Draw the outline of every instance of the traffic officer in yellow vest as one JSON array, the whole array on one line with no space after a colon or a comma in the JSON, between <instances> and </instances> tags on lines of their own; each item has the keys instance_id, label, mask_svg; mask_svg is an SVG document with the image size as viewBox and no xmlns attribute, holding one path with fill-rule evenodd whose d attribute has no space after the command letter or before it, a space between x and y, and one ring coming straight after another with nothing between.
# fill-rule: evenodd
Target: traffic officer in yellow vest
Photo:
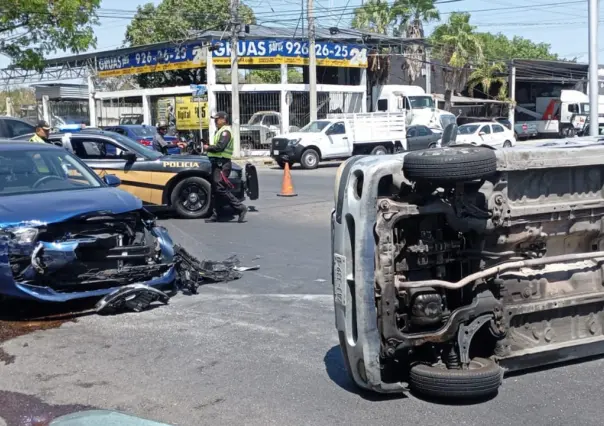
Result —
<instances>
[{"instance_id":1,"label":"traffic officer in yellow vest","mask_svg":"<svg viewBox=\"0 0 604 426\"><path fill-rule=\"evenodd\" d=\"M228 203L238 214L238 223L243 223L247 212L247 207L240 202L230 190L233 187L228 178L231 172L232 164L231 160L234 148L234 141L231 129L228 125L228 115L224 112L218 112L211 118L215 120L217 130L213 142L209 145L204 145L204 150L207 154L212 164L212 190L214 198L214 209L211 217L206 220L206 222L217 222L219 216L218 212L223 204Z\"/></svg>"},{"instance_id":2,"label":"traffic officer in yellow vest","mask_svg":"<svg viewBox=\"0 0 604 426\"><path fill-rule=\"evenodd\" d=\"M30 142L39 143L49 143L49 136L51 128L49 124L46 121L42 120L37 123L35 130L35 134L29 139Z\"/></svg>"}]
</instances>

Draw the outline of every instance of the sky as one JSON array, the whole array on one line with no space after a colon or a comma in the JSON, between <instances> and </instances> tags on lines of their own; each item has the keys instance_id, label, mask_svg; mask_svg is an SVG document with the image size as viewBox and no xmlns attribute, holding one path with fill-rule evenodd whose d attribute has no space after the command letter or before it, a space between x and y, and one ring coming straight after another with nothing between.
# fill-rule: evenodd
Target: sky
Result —
<instances>
[{"instance_id":1,"label":"sky","mask_svg":"<svg viewBox=\"0 0 604 426\"><path fill-rule=\"evenodd\" d=\"M467 0L449 1L438 6L441 16L441 21L445 21L450 13L456 11L471 11L471 23L477 27L477 31L500 32L509 37L516 35L524 37L536 42L544 42L550 44L553 52L570 59L575 58L580 62L588 62L588 35L587 24L588 8L586 0L557 0L530 2L518 0L504 0L495 2L491 0ZM103 0L100 8L107 11L113 8L112 18L101 18L100 25L96 28L97 44L95 51L111 50L122 46L125 30L129 22L128 16L132 16L137 6L150 2L157 5L162 0ZM294 15L301 10L301 0L242 0L254 9L259 24L274 25L279 16L288 16L286 25L295 25ZM314 0L316 9L316 23L320 26L349 26L353 8L361 5L363 0ZM599 58L604 50L604 28L599 27ZM8 61L4 58L0 58L0 68L7 67ZM426 25L427 35L439 23ZM599 12L599 21L603 22L603 11ZM62 52L52 56L68 56ZM131 11L121 16L119 11Z\"/></svg>"}]
</instances>

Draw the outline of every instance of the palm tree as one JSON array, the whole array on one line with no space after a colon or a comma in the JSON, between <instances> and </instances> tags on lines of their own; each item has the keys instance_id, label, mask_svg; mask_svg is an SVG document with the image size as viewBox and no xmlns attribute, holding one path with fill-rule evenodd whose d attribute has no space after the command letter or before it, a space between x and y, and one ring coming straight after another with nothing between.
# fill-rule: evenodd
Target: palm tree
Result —
<instances>
[{"instance_id":1,"label":"palm tree","mask_svg":"<svg viewBox=\"0 0 604 426\"><path fill-rule=\"evenodd\" d=\"M480 85L484 94L489 96L492 85L499 82L500 86L497 98L505 98L507 95L507 80L501 76L506 70L505 64L501 62L491 62L483 61L479 66L472 71L468 79L468 91L471 97L475 88Z\"/></svg>"},{"instance_id":2,"label":"palm tree","mask_svg":"<svg viewBox=\"0 0 604 426\"><path fill-rule=\"evenodd\" d=\"M356 29L363 30L385 35L389 34L396 19L392 12L392 7L384 0L370 0L363 5L355 9L352 23L352 27Z\"/></svg>"},{"instance_id":3,"label":"palm tree","mask_svg":"<svg viewBox=\"0 0 604 426\"><path fill-rule=\"evenodd\" d=\"M437 8L435 7L434 0L396 0L392 8L393 14L401 19L400 28L402 34L404 32L406 38L411 39L424 39L424 33L423 24L439 20L440 16ZM418 43L410 45L405 49L405 57L404 68L411 84L419 76L425 60L425 55L424 46Z\"/></svg>"},{"instance_id":4,"label":"palm tree","mask_svg":"<svg viewBox=\"0 0 604 426\"><path fill-rule=\"evenodd\" d=\"M450 16L447 22L436 27L431 37L431 41L435 50L435 56L442 60L447 66L444 73L444 79L446 91L445 96L445 109L450 109L450 103L451 91L454 89L461 90L466 83L468 72L468 65L471 63L480 63L482 59L482 43L480 37L474 32L475 27L470 24L470 13L453 12Z\"/></svg>"}]
</instances>

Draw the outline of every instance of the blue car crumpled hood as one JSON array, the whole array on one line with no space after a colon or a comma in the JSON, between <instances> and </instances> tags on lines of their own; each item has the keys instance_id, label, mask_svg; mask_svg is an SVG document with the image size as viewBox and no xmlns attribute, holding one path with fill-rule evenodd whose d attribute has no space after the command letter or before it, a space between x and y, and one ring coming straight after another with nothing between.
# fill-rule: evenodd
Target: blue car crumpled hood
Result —
<instances>
[{"instance_id":1,"label":"blue car crumpled hood","mask_svg":"<svg viewBox=\"0 0 604 426\"><path fill-rule=\"evenodd\" d=\"M94 188L85 190L67 191L59 191L35 194L28 194L0 197L0 229L5 226L15 225L20 223L33 221L47 223L54 223L61 222L70 218L90 213L103 212L114 214L124 213L142 208L141 200L126 192L115 188Z\"/></svg>"},{"instance_id":2,"label":"blue car crumpled hood","mask_svg":"<svg viewBox=\"0 0 604 426\"><path fill-rule=\"evenodd\" d=\"M176 272L173 265L174 245L166 229L155 224L152 216L147 216L139 199L130 194L115 188L104 187L85 190L64 191L0 197L0 295L22 298L57 302L88 297L103 296L133 281L154 287L168 285L176 280ZM18 232L33 233L32 228L44 233L52 229L61 232L46 239L16 237ZM85 251L78 255L80 248Z\"/></svg>"}]
</instances>

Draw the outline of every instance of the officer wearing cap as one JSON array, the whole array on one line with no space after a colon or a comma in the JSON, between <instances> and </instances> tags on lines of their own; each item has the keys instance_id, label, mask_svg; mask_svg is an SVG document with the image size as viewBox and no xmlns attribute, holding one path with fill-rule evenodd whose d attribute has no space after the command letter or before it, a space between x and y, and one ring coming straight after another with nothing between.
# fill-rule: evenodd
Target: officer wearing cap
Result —
<instances>
[{"instance_id":1,"label":"officer wearing cap","mask_svg":"<svg viewBox=\"0 0 604 426\"><path fill-rule=\"evenodd\" d=\"M231 172L232 164L231 160L234 148L234 141L231 128L228 125L228 115L224 112L218 112L211 118L215 120L217 130L211 145L204 145L204 150L207 154L212 164L212 187L215 201L228 203L238 214L238 222L243 223L247 212L247 207L240 202L230 191L228 178ZM205 222L216 222L218 218L217 204L215 202L212 216Z\"/></svg>"},{"instance_id":2,"label":"officer wearing cap","mask_svg":"<svg viewBox=\"0 0 604 426\"><path fill-rule=\"evenodd\" d=\"M156 151L166 154L168 153L167 150L168 143L165 141L164 136L166 135L168 127L166 121L159 121L156 127L157 131L153 139L153 146Z\"/></svg>"},{"instance_id":3,"label":"officer wearing cap","mask_svg":"<svg viewBox=\"0 0 604 426\"><path fill-rule=\"evenodd\" d=\"M50 143L49 136L51 128L49 124L46 121L42 120L37 123L35 130L35 134L29 139L30 142L39 143Z\"/></svg>"}]
</instances>

